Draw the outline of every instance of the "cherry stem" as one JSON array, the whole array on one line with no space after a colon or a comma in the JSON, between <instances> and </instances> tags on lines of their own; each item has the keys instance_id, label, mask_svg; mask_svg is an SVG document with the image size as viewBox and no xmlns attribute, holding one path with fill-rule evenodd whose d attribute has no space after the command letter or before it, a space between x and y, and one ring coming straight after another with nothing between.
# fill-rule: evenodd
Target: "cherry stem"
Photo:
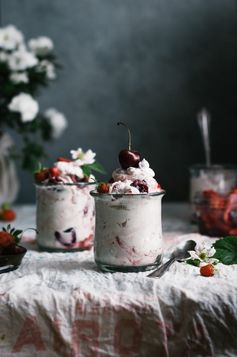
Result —
<instances>
[{"instance_id":1,"label":"cherry stem","mask_svg":"<svg viewBox=\"0 0 237 357\"><path fill-rule=\"evenodd\" d=\"M131 132L129 128L125 123L121 122L117 122L118 127L120 125L122 125L127 128L128 134L128 150L131 151Z\"/></svg>"}]
</instances>

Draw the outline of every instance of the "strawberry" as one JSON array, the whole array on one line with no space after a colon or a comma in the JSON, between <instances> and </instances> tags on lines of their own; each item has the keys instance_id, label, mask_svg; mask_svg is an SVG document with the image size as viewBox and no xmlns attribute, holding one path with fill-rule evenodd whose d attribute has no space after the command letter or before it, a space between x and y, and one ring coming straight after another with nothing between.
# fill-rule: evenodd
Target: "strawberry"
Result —
<instances>
[{"instance_id":1,"label":"strawberry","mask_svg":"<svg viewBox=\"0 0 237 357\"><path fill-rule=\"evenodd\" d=\"M0 231L0 247L5 248L13 244L14 242L14 240L12 236L9 232L4 231Z\"/></svg>"},{"instance_id":2,"label":"strawberry","mask_svg":"<svg viewBox=\"0 0 237 357\"><path fill-rule=\"evenodd\" d=\"M214 275L215 273L215 269L213 265L212 264L208 264L206 265L201 267L200 269L200 273L202 276L209 277Z\"/></svg>"},{"instance_id":3,"label":"strawberry","mask_svg":"<svg viewBox=\"0 0 237 357\"><path fill-rule=\"evenodd\" d=\"M49 170L47 169L41 169L41 170L37 172L34 174L35 180L36 182L40 183L48 179L49 177Z\"/></svg>"},{"instance_id":4,"label":"strawberry","mask_svg":"<svg viewBox=\"0 0 237 357\"><path fill-rule=\"evenodd\" d=\"M52 167L50 168L49 169L49 173L51 177L55 177L59 176L61 172L60 171L57 167Z\"/></svg>"},{"instance_id":5,"label":"strawberry","mask_svg":"<svg viewBox=\"0 0 237 357\"><path fill-rule=\"evenodd\" d=\"M108 193L109 191L109 184L104 182L102 182L102 184L101 182L97 188L97 191L100 193Z\"/></svg>"},{"instance_id":6,"label":"strawberry","mask_svg":"<svg viewBox=\"0 0 237 357\"><path fill-rule=\"evenodd\" d=\"M64 157L58 157L57 160L59 162L70 162L73 161L69 159Z\"/></svg>"},{"instance_id":7,"label":"strawberry","mask_svg":"<svg viewBox=\"0 0 237 357\"><path fill-rule=\"evenodd\" d=\"M3 209L1 213L0 214L0 220L5 221L11 221L15 220L16 216L16 215L15 211L9 208L7 209Z\"/></svg>"}]
</instances>

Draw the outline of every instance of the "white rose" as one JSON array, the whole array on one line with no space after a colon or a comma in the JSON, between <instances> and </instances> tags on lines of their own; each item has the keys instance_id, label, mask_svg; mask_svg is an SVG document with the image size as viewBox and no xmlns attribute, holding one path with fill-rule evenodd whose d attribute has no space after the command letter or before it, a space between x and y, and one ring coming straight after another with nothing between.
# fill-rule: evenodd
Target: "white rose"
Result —
<instances>
[{"instance_id":1,"label":"white rose","mask_svg":"<svg viewBox=\"0 0 237 357\"><path fill-rule=\"evenodd\" d=\"M61 136L61 135L68 125L66 117L60 112L53 108L51 108L45 111L45 116L49 122L51 126L52 130L52 136L53 138L57 138Z\"/></svg>"},{"instance_id":2,"label":"white rose","mask_svg":"<svg viewBox=\"0 0 237 357\"><path fill-rule=\"evenodd\" d=\"M25 72L20 72L22 73L16 72L12 72L10 76L10 80L14 83L16 84L21 83L28 83L29 81L28 74Z\"/></svg>"},{"instance_id":3,"label":"white rose","mask_svg":"<svg viewBox=\"0 0 237 357\"><path fill-rule=\"evenodd\" d=\"M8 58L8 54L6 52L0 51L0 62L7 62Z\"/></svg>"},{"instance_id":4,"label":"white rose","mask_svg":"<svg viewBox=\"0 0 237 357\"><path fill-rule=\"evenodd\" d=\"M73 159L77 161L75 162L80 166L89 164L93 164L95 162L95 158L96 154L91 150L90 149L85 152L80 148L76 149L78 150L71 150L70 152L72 156Z\"/></svg>"},{"instance_id":5,"label":"white rose","mask_svg":"<svg viewBox=\"0 0 237 357\"><path fill-rule=\"evenodd\" d=\"M14 112L18 112L20 113L22 122L28 122L33 120L36 116L38 112L39 108L37 101L34 100L31 95L24 93L22 93L18 95L12 98L12 99L8 106L9 110Z\"/></svg>"},{"instance_id":6,"label":"white rose","mask_svg":"<svg viewBox=\"0 0 237 357\"><path fill-rule=\"evenodd\" d=\"M52 51L54 46L52 40L49 38L44 36L33 39L31 39L28 43L30 50L37 55L41 56L45 56L46 55Z\"/></svg>"},{"instance_id":7,"label":"white rose","mask_svg":"<svg viewBox=\"0 0 237 357\"><path fill-rule=\"evenodd\" d=\"M23 41L24 40L23 35L16 27L12 25L9 25L5 27L0 29L0 48L2 48L6 50L13 50L20 45Z\"/></svg>"},{"instance_id":8,"label":"white rose","mask_svg":"<svg viewBox=\"0 0 237 357\"><path fill-rule=\"evenodd\" d=\"M40 71L46 72L46 77L51 80L52 80L56 78L55 68L54 64L47 60L44 60L40 62L37 69Z\"/></svg>"},{"instance_id":9,"label":"white rose","mask_svg":"<svg viewBox=\"0 0 237 357\"><path fill-rule=\"evenodd\" d=\"M9 55L8 62L9 68L13 71L20 71L36 66L38 62L38 59L31 53L27 51L23 50L19 50Z\"/></svg>"}]
</instances>

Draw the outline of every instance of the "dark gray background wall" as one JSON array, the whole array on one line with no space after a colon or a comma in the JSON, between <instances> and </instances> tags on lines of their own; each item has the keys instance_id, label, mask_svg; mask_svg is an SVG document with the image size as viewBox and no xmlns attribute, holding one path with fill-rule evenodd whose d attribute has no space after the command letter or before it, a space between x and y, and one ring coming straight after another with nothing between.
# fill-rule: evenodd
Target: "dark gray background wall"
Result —
<instances>
[{"instance_id":1,"label":"dark gray background wall","mask_svg":"<svg viewBox=\"0 0 237 357\"><path fill-rule=\"evenodd\" d=\"M47 146L50 162L59 155L66 155L71 148L93 148L97 153L98 160L103 164L109 174L117 165L117 152L126 146L126 132L115 125L118 120L126 121L132 128L134 147L147 158L156 172L158 179L167 191L167 200L183 200L188 198L188 168L190 164L203 161L203 154L200 136L195 118L197 111L205 105L213 115L212 132L213 158L215 162L237 162L236 147L237 125L237 76L236 72L237 60L237 3L233 0L78 0L20 0L3 0L3 24L13 23L25 33L27 38L42 35L50 36L54 41L57 53L64 68L58 79L49 90L45 90L40 99L41 107L55 106L66 114L70 125L64 136L56 142ZM18 201L25 202L34 201L34 188L29 174L21 173L22 187Z\"/></svg>"}]
</instances>

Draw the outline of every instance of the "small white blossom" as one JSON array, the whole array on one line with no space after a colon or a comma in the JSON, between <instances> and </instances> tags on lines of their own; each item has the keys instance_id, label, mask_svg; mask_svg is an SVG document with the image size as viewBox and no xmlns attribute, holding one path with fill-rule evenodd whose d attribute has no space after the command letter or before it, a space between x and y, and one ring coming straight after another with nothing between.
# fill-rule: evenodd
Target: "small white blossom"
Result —
<instances>
[{"instance_id":1,"label":"small white blossom","mask_svg":"<svg viewBox=\"0 0 237 357\"><path fill-rule=\"evenodd\" d=\"M212 263L218 263L219 260L215 258L212 258L216 251L214 247L204 242L196 246L194 251L189 251L189 253L192 259L197 259L201 261L201 262Z\"/></svg>"},{"instance_id":2,"label":"small white blossom","mask_svg":"<svg viewBox=\"0 0 237 357\"><path fill-rule=\"evenodd\" d=\"M28 43L30 50L37 55L42 56L44 56L52 52L53 48L54 48L53 41L49 38L45 36L43 36L33 39L31 39Z\"/></svg>"},{"instance_id":3,"label":"small white blossom","mask_svg":"<svg viewBox=\"0 0 237 357\"><path fill-rule=\"evenodd\" d=\"M53 165L55 166L61 171L62 175L75 175L79 178L83 178L84 176L84 174L81 168L74 163L76 162L64 162L60 161L58 162L57 162Z\"/></svg>"},{"instance_id":4,"label":"small white blossom","mask_svg":"<svg viewBox=\"0 0 237 357\"><path fill-rule=\"evenodd\" d=\"M71 150L70 152L72 156L73 159L77 161L75 162L80 166L89 164L93 164L95 162L95 158L96 154L91 150L90 149L85 152L80 148L76 149L78 150Z\"/></svg>"},{"instance_id":5,"label":"small white blossom","mask_svg":"<svg viewBox=\"0 0 237 357\"><path fill-rule=\"evenodd\" d=\"M28 74L25 72L12 72L10 76L10 80L14 83L16 84L21 83L28 83L29 81Z\"/></svg>"},{"instance_id":6,"label":"small white blossom","mask_svg":"<svg viewBox=\"0 0 237 357\"><path fill-rule=\"evenodd\" d=\"M24 93L22 93L18 95L12 98L12 99L8 106L9 110L14 112L18 112L20 113L22 122L28 122L33 120L36 116L38 112L39 108L37 101L34 100L31 95Z\"/></svg>"},{"instance_id":7,"label":"small white blossom","mask_svg":"<svg viewBox=\"0 0 237 357\"><path fill-rule=\"evenodd\" d=\"M38 62L38 60L31 52L23 50L18 50L10 55L8 59L8 63L9 67L12 71L20 71L25 70L28 68L30 68L36 66Z\"/></svg>"},{"instance_id":8,"label":"small white blossom","mask_svg":"<svg viewBox=\"0 0 237 357\"><path fill-rule=\"evenodd\" d=\"M56 139L57 138L61 136L61 135L68 125L66 117L60 112L53 108L49 108L49 109L45 111L45 116L49 122L51 126L52 130L52 137Z\"/></svg>"},{"instance_id":9,"label":"small white blossom","mask_svg":"<svg viewBox=\"0 0 237 357\"><path fill-rule=\"evenodd\" d=\"M54 64L47 60L44 60L40 62L38 67L37 70L41 72L43 72L42 71L46 73L46 77L51 80L52 80L56 78L55 68Z\"/></svg>"},{"instance_id":10,"label":"small white blossom","mask_svg":"<svg viewBox=\"0 0 237 357\"><path fill-rule=\"evenodd\" d=\"M16 49L23 41L23 35L16 27L12 25L9 25L3 28L0 28L0 48L11 51L12 50Z\"/></svg>"},{"instance_id":11,"label":"small white blossom","mask_svg":"<svg viewBox=\"0 0 237 357\"><path fill-rule=\"evenodd\" d=\"M8 54L6 52L0 51L0 62L7 62L8 60Z\"/></svg>"}]
</instances>

